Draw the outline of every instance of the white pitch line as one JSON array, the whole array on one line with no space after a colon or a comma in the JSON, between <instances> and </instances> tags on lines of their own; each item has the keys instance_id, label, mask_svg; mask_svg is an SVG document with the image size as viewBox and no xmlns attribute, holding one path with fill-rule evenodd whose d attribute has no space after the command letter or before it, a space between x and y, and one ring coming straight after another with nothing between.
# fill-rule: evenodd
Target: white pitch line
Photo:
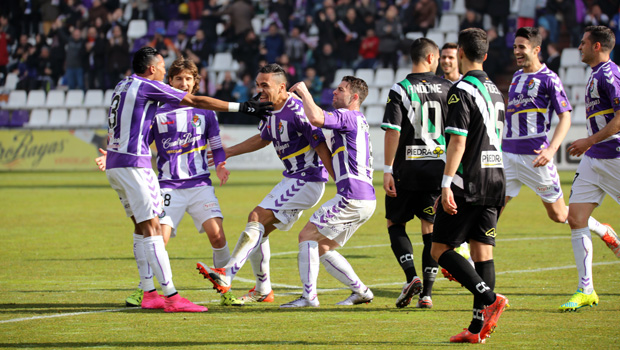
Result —
<instances>
[{"instance_id":1,"label":"white pitch line","mask_svg":"<svg viewBox=\"0 0 620 350\"><path fill-rule=\"evenodd\" d=\"M134 308L122 308L118 309L114 309L94 311L79 312L41 316L37 316L22 318L4 320L0 320L0 324L54 318L61 317L78 316L88 314L125 311L130 310L137 310ZM505 274L532 273L557 270L570 269L575 268L574 264L565 266L551 267L525 270L517 270L497 272L498 275ZM508 239L504 239L504 241L525 240L562 239L567 237L561 236L555 236L553 237L543 237L523 239L522 238ZM289 285L285 284L272 283L272 286L280 288L301 290L300 286ZM380 287L398 285L402 285L404 281L402 282L394 282L378 284L368 285L370 287ZM595 266L620 264L620 261L613 261L611 262L599 262L591 264ZM347 249L359 249L375 247L390 246L388 245L374 245L370 246L362 246L350 247ZM252 283L256 282L254 280L238 277L235 279L240 282ZM318 289L319 291L324 292L343 290L348 288L336 288L332 289ZM278 293L277 295L281 296L293 294L294 293ZM205 301L203 302L198 302L198 304L204 304L209 302ZM286 253L281 253L277 255L283 255Z\"/></svg>"}]
</instances>

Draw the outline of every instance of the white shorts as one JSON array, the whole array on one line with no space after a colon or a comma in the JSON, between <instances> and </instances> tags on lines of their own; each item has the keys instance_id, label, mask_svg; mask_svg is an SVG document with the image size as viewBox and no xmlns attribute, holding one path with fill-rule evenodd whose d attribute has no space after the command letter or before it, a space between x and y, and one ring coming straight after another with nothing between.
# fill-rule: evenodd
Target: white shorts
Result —
<instances>
[{"instance_id":1,"label":"white shorts","mask_svg":"<svg viewBox=\"0 0 620 350\"><path fill-rule=\"evenodd\" d=\"M363 200L347 199L340 195L335 197L324 204L311 216L310 222L314 224L322 235L336 242L342 247L360 226L370 219L376 208L376 200Z\"/></svg>"},{"instance_id":2,"label":"white shorts","mask_svg":"<svg viewBox=\"0 0 620 350\"><path fill-rule=\"evenodd\" d=\"M158 216L161 217L163 212L162 199L159 184L157 177L152 169L148 168L126 167L128 168L115 168L106 170L106 175L111 186L117 193L128 217L133 216L137 224L146 221Z\"/></svg>"},{"instance_id":3,"label":"white shorts","mask_svg":"<svg viewBox=\"0 0 620 350\"><path fill-rule=\"evenodd\" d=\"M223 218L219 203L212 186L200 186L200 187L181 189L176 189L162 188L161 192L163 199L165 217L161 218L160 223L170 226L172 229L171 237L176 236L176 230L186 212L192 217L195 226L199 233L204 233L203 223L212 218Z\"/></svg>"},{"instance_id":4,"label":"white shorts","mask_svg":"<svg viewBox=\"0 0 620 350\"><path fill-rule=\"evenodd\" d=\"M274 225L278 229L282 231L288 231L300 217L304 210L311 208L319 202L325 190L325 183L321 182L308 182L303 180L291 178L284 178L281 182L277 184L258 206L265 209L271 210L280 222Z\"/></svg>"},{"instance_id":5,"label":"white shorts","mask_svg":"<svg viewBox=\"0 0 620 350\"><path fill-rule=\"evenodd\" d=\"M503 156L506 181L506 196L514 198L518 195L523 184L532 189L545 203L554 203L561 198L563 194L557 169L552 159L546 166L534 167L532 162L538 155L522 154L516 154L504 152Z\"/></svg>"},{"instance_id":6,"label":"white shorts","mask_svg":"<svg viewBox=\"0 0 620 350\"><path fill-rule=\"evenodd\" d=\"M620 204L620 159L598 159L589 157L584 155L578 167L573 181L569 203L596 203L600 206L607 192L616 202Z\"/></svg>"}]
</instances>

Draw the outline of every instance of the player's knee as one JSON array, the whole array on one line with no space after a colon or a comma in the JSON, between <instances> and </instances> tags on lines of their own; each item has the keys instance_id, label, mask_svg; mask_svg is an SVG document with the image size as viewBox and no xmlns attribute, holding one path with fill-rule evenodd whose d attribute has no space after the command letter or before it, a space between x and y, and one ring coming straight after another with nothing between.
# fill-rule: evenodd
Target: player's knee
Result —
<instances>
[{"instance_id":1,"label":"player's knee","mask_svg":"<svg viewBox=\"0 0 620 350\"><path fill-rule=\"evenodd\" d=\"M549 213L549 216L551 220L557 223L564 223L566 222L568 217L568 213Z\"/></svg>"}]
</instances>

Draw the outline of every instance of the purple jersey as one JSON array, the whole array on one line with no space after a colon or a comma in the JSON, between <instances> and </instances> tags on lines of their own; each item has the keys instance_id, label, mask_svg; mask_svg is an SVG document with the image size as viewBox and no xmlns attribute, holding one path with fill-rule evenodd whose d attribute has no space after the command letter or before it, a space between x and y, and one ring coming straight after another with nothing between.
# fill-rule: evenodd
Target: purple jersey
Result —
<instances>
[{"instance_id":1,"label":"purple jersey","mask_svg":"<svg viewBox=\"0 0 620 350\"><path fill-rule=\"evenodd\" d=\"M341 109L329 112L324 112L325 119L324 128L333 130L331 140L332 162L336 179L337 193L346 198L362 200L376 200L373 184L372 151L369 134L369 127L365 117L360 111Z\"/></svg>"},{"instance_id":2,"label":"purple jersey","mask_svg":"<svg viewBox=\"0 0 620 350\"><path fill-rule=\"evenodd\" d=\"M549 146L548 134L550 127L552 112L554 111L558 114L572 110L562 84L557 75L543 64L541 69L532 73L526 73L521 69L514 73L508 94L508 99L502 147L502 151L517 154L536 154L533 150L539 150Z\"/></svg>"},{"instance_id":3,"label":"purple jersey","mask_svg":"<svg viewBox=\"0 0 620 350\"><path fill-rule=\"evenodd\" d=\"M154 120L148 140L154 140L158 152L157 163L160 187L173 189L198 187L211 184L207 153L209 145L213 152L217 165L225 158L225 154L218 159L218 152L223 153L219 131L219 126L214 111L197 109L190 107L166 105L158 110Z\"/></svg>"},{"instance_id":4,"label":"purple jersey","mask_svg":"<svg viewBox=\"0 0 620 350\"><path fill-rule=\"evenodd\" d=\"M159 81L155 81L139 77L134 74L120 81L115 88L108 116L108 151L106 168L133 167L151 168L151 152L149 147L148 136L151 125L157 109L157 102L161 102L177 104L182 100L187 93L173 88Z\"/></svg>"},{"instance_id":5,"label":"purple jersey","mask_svg":"<svg viewBox=\"0 0 620 350\"><path fill-rule=\"evenodd\" d=\"M260 121L259 128L261 138L272 142L278 156L284 165L286 170L282 173L286 177L315 182L326 182L328 178L327 172L314 148L326 140L320 128L316 128L310 124L304 113L303 102L289 95L288 99L280 110L272 112L266 121Z\"/></svg>"},{"instance_id":6,"label":"purple jersey","mask_svg":"<svg viewBox=\"0 0 620 350\"><path fill-rule=\"evenodd\" d=\"M602 129L614 118L615 114L620 108L620 72L618 67L613 61L608 61L599 64L592 69L592 72L587 84L585 97L586 107L586 114L588 135L590 136L596 133ZM588 150L584 153L589 157L603 159L609 159L620 158L620 132L619 132L600 142L595 144Z\"/></svg>"}]
</instances>

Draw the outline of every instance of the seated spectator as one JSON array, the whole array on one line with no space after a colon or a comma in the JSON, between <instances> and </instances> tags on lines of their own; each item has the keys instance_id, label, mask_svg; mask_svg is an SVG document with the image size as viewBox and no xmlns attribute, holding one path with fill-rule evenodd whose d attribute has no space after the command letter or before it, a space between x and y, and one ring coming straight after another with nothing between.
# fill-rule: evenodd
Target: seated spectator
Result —
<instances>
[{"instance_id":1,"label":"seated spectator","mask_svg":"<svg viewBox=\"0 0 620 350\"><path fill-rule=\"evenodd\" d=\"M366 34L361 43L359 51L359 56L361 57L361 61L357 64L357 69L362 68L375 68L376 62L377 62L378 52L379 40L375 34L375 30L371 27L367 29Z\"/></svg>"}]
</instances>

